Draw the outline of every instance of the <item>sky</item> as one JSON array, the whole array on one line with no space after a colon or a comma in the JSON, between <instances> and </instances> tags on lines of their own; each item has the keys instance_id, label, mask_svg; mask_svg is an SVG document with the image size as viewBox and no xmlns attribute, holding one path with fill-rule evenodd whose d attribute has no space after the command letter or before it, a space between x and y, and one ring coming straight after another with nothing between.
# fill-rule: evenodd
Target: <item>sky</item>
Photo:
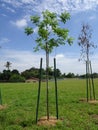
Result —
<instances>
[{"instance_id":1,"label":"sky","mask_svg":"<svg viewBox=\"0 0 98 130\"><path fill-rule=\"evenodd\" d=\"M59 14L65 10L70 13L71 17L69 21L67 21L66 26L69 30L69 35L73 37L74 41L72 47L67 44L63 46L61 46L53 50L53 51L50 55L50 66L53 66L53 61L54 57L56 58L57 68L59 68L60 69L62 73L66 73L66 74L70 72L77 74L84 74L85 72L85 62L79 62L80 55L80 51L81 49L78 45L78 37L81 32L82 23L88 23L92 28L93 29L92 34L92 40L97 46L98 34L98 0L16 0L0 0L0 72L1 72L5 69L6 69L4 65L5 65L7 61L11 62L11 70L16 69L20 71L21 72L32 67L36 67L39 68L40 64L40 59L42 56L43 60L43 68L45 68L45 52L41 51L35 53L33 50L34 45L35 47L35 42L33 39L33 34L31 38L31 36L27 36L24 32L25 27L29 26L33 26L32 25L30 21L30 16L38 14L37 15L41 16L42 11L44 11L47 9L52 12L57 12L55 13ZM91 55L90 58L92 62L92 66L93 72L97 72L98 74L98 48L96 48ZM36 28L34 28L34 29L36 33Z\"/></svg>"}]
</instances>

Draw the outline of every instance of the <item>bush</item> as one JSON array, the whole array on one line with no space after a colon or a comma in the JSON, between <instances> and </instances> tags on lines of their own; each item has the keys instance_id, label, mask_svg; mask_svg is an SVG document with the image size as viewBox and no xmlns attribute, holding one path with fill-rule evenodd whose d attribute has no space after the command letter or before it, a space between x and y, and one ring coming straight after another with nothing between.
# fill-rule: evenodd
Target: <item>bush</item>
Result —
<instances>
[{"instance_id":1,"label":"bush","mask_svg":"<svg viewBox=\"0 0 98 130\"><path fill-rule=\"evenodd\" d=\"M11 76L9 80L11 82L25 82L25 78L20 75L16 74L15 74Z\"/></svg>"}]
</instances>

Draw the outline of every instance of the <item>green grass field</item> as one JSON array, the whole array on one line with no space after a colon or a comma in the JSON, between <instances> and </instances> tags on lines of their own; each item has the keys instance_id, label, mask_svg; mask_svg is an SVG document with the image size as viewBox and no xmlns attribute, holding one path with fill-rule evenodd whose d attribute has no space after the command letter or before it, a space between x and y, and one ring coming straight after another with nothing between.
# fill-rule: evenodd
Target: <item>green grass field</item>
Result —
<instances>
[{"instance_id":1,"label":"green grass field","mask_svg":"<svg viewBox=\"0 0 98 130\"><path fill-rule=\"evenodd\" d=\"M7 105L5 109L0 110L0 130L98 130L98 104L92 104L85 102L78 101L81 100L79 99L86 98L86 89L85 80L81 79L82 80L76 79L67 79L69 80L64 80L58 81L58 93L59 113L59 118L62 119L60 118L64 119L60 122L58 122L56 126L40 126L36 125L35 121L36 113L37 92L38 88L38 83L0 83L0 87L2 91L2 97L3 105ZM39 118L43 116L46 116L46 89L45 82L43 82L41 86L40 109L39 107ZM54 82L49 82L49 106L50 116L56 116L55 109L55 99L54 86ZM95 81L96 99L98 100L98 79L95 79Z\"/></svg>"}]
</instances>

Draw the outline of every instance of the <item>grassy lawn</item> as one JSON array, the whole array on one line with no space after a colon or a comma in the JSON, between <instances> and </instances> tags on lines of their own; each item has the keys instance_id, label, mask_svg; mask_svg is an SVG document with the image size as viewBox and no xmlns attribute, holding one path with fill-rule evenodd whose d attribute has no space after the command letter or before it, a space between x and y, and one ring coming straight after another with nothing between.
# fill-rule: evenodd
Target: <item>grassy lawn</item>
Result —
<instances>
[{"instance_id":1,"label":"grassy lawn","mask_svg":"<svg viewBox=\"0 0 98 130\"><path fill-rule=\"evenodd\" d=\"M78 101L81 99L86 97L86 95L85 80L71 79L67 79L69 80L64 80L58 81L58 93L59 113L59 118L60 118L64 119L60 122L58 122L56 126L40 126L36 125L35 120L36 107L37 95L38 83L0 83L0 87L2 91L2 97L3 103L6 107L5 109L1 110L0 111L0 130L98 130L98 104L92 104L85 102ZM40 109L39 107L39 118L43 116L46 116L46 89L45 82L43 82L41 86ZM55 99L54 86L54 82L52 81L53 82L49 82L49 106L50 116L55 116ZM95 81L96 99L98 100L98 79L95 79Z\"/></svg>"}]
</instances>

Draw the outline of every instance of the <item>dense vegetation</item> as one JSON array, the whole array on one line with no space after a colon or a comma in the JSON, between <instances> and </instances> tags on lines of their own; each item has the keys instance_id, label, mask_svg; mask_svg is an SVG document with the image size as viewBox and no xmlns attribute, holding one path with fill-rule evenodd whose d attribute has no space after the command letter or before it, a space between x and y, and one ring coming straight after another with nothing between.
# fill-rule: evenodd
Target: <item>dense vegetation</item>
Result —
<instances>
[{"instance_id":1,"label":"dense vegetation","mask_svg":"<svg viewBox=\"0 0 98 130\"><path fill-rule=\"evenodd\" d=\"M29 79L33 77L35 78L39 78L39 69L37 68L33 68L35 67L31 68L20 73L19 72L18 70L11 70L13 71L9 70L3 70L2 74L1 72L0 75L0 81L3 82L23 82L27 79ZM50 67L49 70L49 79L52 79L54 75L54 69L53 71ZM58 78L60 78L62 76L60 70L58 69L57 68L56 73ZM42 79L45 79L46 75L46 72L43 68L42 70Z\"/></svg>"},{"instance_id":2,"label":"dense vegetation","mask_svg":"<svg viewBox=\"0 0 98 130\"><path fill-rule=\"evenodd\" d=\"M14 71L7 70L3 70L2 74L1 72L0 75L0 82L24 82L25 80L25 78L17 71L19 70L12 70Z\"/></svg>"},{"instance_id":3,"label":"dense vegetation","mask_svg":"<svg viewBox=\"0 0 98 130\"><path fill-rule=\"evenodd\" d=\"M59 113L59 119L64 119L60 122L58 122L56 126L40 126L36 125L35 121L36 105L37 97L38 83L4 83L6 84L0 83L0 87L2 91L2 101L6 108L1 110L0 111L0 130L98 130L98 104L92 104L88 103L85 101L83 102L79 100L82 99L86 97L86 89L85 80L83 79L70 79L66 80L59 80L58 83L58 93ZM50 115L55 116L55 99L54 86L54 82L52 81L50 82L49 83L49 103ZM45 98L46 86L44 81L41 86L41 95L39 113L39 118L46 115L46 96ZM93 80L95 81L96 98L98 101L98 79Z\"/></svg>"},{"instance_id":4,"label":"dense vegetation","mask_svg":"<svg viewBox=\"0 0 98 130\"><path fill-rule=\"evenodd\" d=\"M31 68L20 73L19 73L18 69L17 71L16 69L11 71L12 70L2 70L4 71L0 73L0 82L25 82L26 79L29 79L33 77L35 78L39 78L39 69L34 67ZM75 75L75 74L70 72L67 74L63 73L63 75L59 69L58 70L57 68L56 73L57 78L63 79L64 78L84 78L86 77L85 73L84 75L77 75L79 74ZM51 68L49 68L49 79L53 79L54 74L54 70ZM45 79L46 75L46 73L45 69L42 69L42 79ZM98 73L93 73L93 77L96 78L98 78Z\"/></svg>"}]
</instances>

